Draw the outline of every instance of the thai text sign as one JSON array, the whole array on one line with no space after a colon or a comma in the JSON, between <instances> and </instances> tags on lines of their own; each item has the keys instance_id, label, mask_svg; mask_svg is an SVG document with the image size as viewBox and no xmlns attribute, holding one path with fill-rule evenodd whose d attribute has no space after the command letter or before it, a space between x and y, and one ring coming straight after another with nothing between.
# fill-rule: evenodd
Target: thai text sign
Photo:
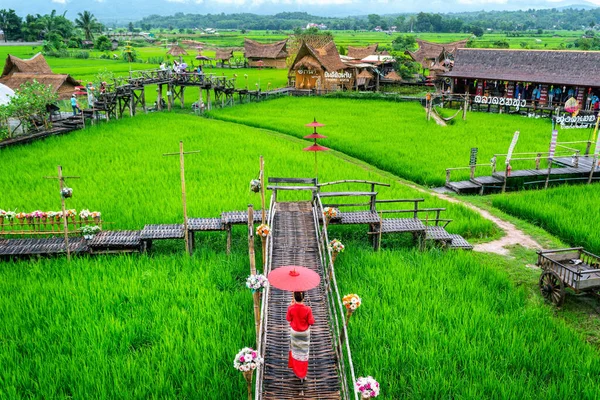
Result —
<instances>
[{"instance_id":1,"label":"thai text sign","mask_svg":"<svg viewBox=\"0 0 600 400\"><path fill-rule=\"evenodd\" d=\"M553 130L552 133L551 144L550 142L549 157L550 159L554 157L555 152L556 148L558 134L558 130Z\"/></svg>"},{"instance_id":2,"label":"thai text sign","mask_svg":"<svg viewBox=\"0 0 600 400\"><path fill-rule=\"evenodd\" d=\"M297 73L301 75L311 75L316 74L316 71L311 69L301 69L297 70Z\"/></svg>"},{"instance_id":3,"label":"thai text sign","mask_svg":"<svg viewBox=\"0 0 600 400\"><path fill-rule=\"evenodd\" d=\"M526 100L522 99L507 98L501 97L492 97L476 95L473 102L480 104L487 104L503 106L514 106L517 110L521 107L526 106Z\"/></svg>"},{"instance_id":4,"label":"thai text sign","mask_svg":"<svg viewBox=\"0 0 600 400\"><path fill-rule=\"evenodd\" d=\"M590 128L594 125L596 121L596 117L593 115L578 116L580 115L574 117L570 116L556 116L556 123L560 125L561 129L579 129Z\"/></svg>"},{"instance_id":5,"label":"thai text sign","mask_svg":"<svg viewBox=\"0 0 600 400\"><path fill-rule=\"evenodd\" d=\"M326 71L324 75L325 76L325 80L331 81L344 82L348 82L351 80L352 76L349 72L345 71L340 73L341 72L333 71L335 72L330 72Z\"/></svg>"},{"instance_id":6,"label":"thai text sign","mask_svg":"<svg viewBox=\"0 0 600 400\"><path fill-rule=\"evenodd\" d=\"M469 165L472 166L476 165L477 163L477 158L478 148L471 148L470 158L470 162Z\"/></svg>"}]
</instances>

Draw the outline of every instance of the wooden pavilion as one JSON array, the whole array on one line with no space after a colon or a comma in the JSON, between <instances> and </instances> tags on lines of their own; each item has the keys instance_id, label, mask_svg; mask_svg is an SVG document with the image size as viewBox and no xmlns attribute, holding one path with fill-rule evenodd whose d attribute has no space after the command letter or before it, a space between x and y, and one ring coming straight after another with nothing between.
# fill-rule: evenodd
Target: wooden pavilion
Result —
<instances>
[{"instance_id":1,"label":"wooden pavilion","mask_svg":"<svg viewBox=\"0 0 600 400\"><path fill-rule=\"evenodd\" d=\"M0 83L1 83L14 90L18 89L23 83L35 81L52 86L54 92L58 94L59 99L68 99L74 92L76 86L80 86L80 83L67 74L54 74L44 57L40 52L31 58L24 60L8 54L3 71L0 77Z\"/></svg>"},{"instance_id":2,"label":"wooden pavilion","mask_svg":"<svg viewBox=\"0 0 600 400\"><path fill-rule=\"evenodd\" d=\"M419 39L415 39L418 45L418 49L414 52L408 51L405 53L411 56L413 60L421 64L423 70L429 69L436 64L449 64L449 61L452 60L457 49L465 47L468 39L463 39L463 40L445 44L434 43Z\"/></svg>"},{"instance_id":3,"label":"wooden pavilion","mask_svg":"<svg viewBox=\"0 0 600 400\"><path fill-rule=\"evenodd\" d=\"M600 96L600 80L597 75L600 62L600 51L515 50L493 49L458 49L456 52L453 70L441 75L448 80L453 92L463 94L467 92L473 95L512 98L519 98L531 101L535 87L541 90L541 95L537 102L540 105L549 105L551 98L553 105L564 103L570 97L575 97L583 107L594 93Z\"/></svg>"},{"instance_id":4,"label":"wooden pavilion","mask_svg":"<svg viewBox=\"0 0 600 400\"><path fill-rule=\"evenodd\" d=\"M265 67L283 69L287 67L286 61L288 54L286 46L288 39L274 43L263 44L246 38L244 41L244 54L250 67Z\"/></svg>"}]
</instances>

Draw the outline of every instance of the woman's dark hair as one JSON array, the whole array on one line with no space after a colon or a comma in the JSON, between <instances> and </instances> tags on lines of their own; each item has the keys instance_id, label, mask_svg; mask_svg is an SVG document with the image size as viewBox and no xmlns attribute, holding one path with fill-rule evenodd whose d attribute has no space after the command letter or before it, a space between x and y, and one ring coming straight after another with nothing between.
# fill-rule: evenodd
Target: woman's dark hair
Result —
<instances>
[{"instance_id":1,"label":"woman's dark hair","mask_svg":"<svg viewBox=\"0 0 600 400\"><path fill-rule=\"evenodd\" d=\"M302 302L304 299L305 293L303 292L294 292L294 298L296 302Z\"/></svg>"}]
</instances>

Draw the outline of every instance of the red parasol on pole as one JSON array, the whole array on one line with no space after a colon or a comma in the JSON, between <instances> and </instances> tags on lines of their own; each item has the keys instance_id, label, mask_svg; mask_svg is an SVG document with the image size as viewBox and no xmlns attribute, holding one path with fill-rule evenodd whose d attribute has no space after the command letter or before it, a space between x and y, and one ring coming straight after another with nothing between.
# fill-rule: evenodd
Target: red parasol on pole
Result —
<instances>
[{"instance_id":1,"label":"red parasol on pole","mask_svg":"<svg viewBox=\"0 0 600 400\"><path fill-rule=\"evenodd\" d=\"M282 266L271 271L268 276L269 283L273 286L281 290L288 291L306 291L314 288L318 286L320 282L320 276L316 272L304 267L291 265L289 266Z\"/></svg>"},{"instance_id":2,"label":"red parasol on pole","mask_svg":"<svg viewBox=\"0 0 600 400\"><path fill-rule=\"evenodd\" d=\"M317 152L322 151L327 151L331 149L317 144L317 139L323 139L328 137L320 134L316 130L317 127L324 127L325 125L316 121L316 117L313 122L305 125L305 126L314 128L314 132L309 135L303 137L306 139L313 139L314 141L313 145L310 146L303 149L303 151L311 151L315 153L315 175L318 179Z\"/></svg>"}]
</instances>

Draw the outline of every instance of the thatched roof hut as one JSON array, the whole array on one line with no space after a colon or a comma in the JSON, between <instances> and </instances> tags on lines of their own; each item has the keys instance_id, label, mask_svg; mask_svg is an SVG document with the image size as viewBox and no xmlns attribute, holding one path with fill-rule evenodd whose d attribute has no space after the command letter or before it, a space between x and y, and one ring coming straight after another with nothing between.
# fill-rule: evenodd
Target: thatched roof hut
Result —
<instances>
[{"instance_id":1,"label":"thatched roof hut","mask_svg":"<svg viewBox=\"0 0 600 400\"><path fill-rule=\"evenodd\" d=\"M288 76L295 78L295 85L297 89L313 89L338 90L343 87L352 88L354 81L354 73L357 67L350 67L344 63L341 59L334 41L331 41L321 48L313 48L304 41L300 47L294 61L291 65Z\"/></svg>"},{"instance_id":2,"label":"thatched roof hut","mask_svg":"<svg viewBox=\"0 0 600 400\"><path fill-rule=\"evenodd\" d=\"M286 59L288 55L286 46L288 39L274 43L264 44L246 38L244 41L244 54L247 59L250 67L261 66L279 68L286 68ZM262 65L258 64L261 60Z\"/></svg>"},{"instance_id":3,"label":"thatched roof hut","mask_svg":"<svg viewBox=\"0 0 600 400\"><path fill-rule=\"evenodd\" d=\"M395 71L390 71L384 78L385 80L389 80L394 82L398 82L402 81L402 77Z\"/></svg>"},{"instance_id":4,"label":"thatched roof hut","mask_svg":"<svg viewBox=\"0 0 600 400\"><path fill-rule=\"evenodd\" d=\"M451 72L441 74L446 77L522 82L532 82L546 84L588 87L600 87L600 81L597 75L598 67L600 63L600 51L566 51L532 50L484 49L458 49L455 55L454 66Z\"/></svg>"},{"instance_id":5,"label":"thatched roof hut","mask_svg":"<svg viewBox=\"0 0 600 400\"><path fill-rule=\"evenodd\" d=\"M216 49L216 54L215 59L219 61L229 61L233 56L233 50L223 49Z\"/></svg>"},{"instance_id":6,"label":"thatched roof hut","mask_svg":"<svg viewBox=\"0 0 600 400\"><path fill-rule=\"evenodd\" d=\"M327 71L331 72L345 69L346 65L341 60L335 43L332 41L321 48L315 49L305 43L302 44L292 65L292 69L296 70L303 67L320 71Z\"/></svg>"},{"instance_id":7,"label":"thatched roof hut","mask_svg":"<svg viewBox=\"0 0 600 400\"><path fill-rule=\"evenodd\" d=\"M189 55L188 54L181 46L177 45L172 45L168 52L166 53L172 56L177 57L185 55Z\"/></svg>"},{"instance_id":8,"label":"thatched roof hut","mask_svg":"<svg viewBox=\"0 0 600 400\"><path fill-rule=\"evenodd\" d=\"M30 59L24 60L14 56L8 55L2 74L0 77L0 83L5 85L14 90L18 89L23 83L35 81L47 85L51 85L60 98L58 99L64 99L69 98L74 91L76 86L80 86L80 83L67 74L54 74L42 54L39 53Z\"/></svg>"},{"instance_id":9,"label":"thatched roof hut","mask_svg":"<svg viewBox=\"0 0 600 400\"><path fill-rule=\"evenodd\" d=\"M348 56L352 58L360 60L371 55L377 54L378 44L374 44L364 47L358 47L348 46Z\"/></svg>"},{"instance_id":10,"label":"thatched roof hut","mask_svg":"<svg viewBox=\"0 0 600 400\"><path fill-rule=\"evenodd\" d=\"M415 39L419 47L417 51L413 52L409 51L405 52L412 57L414 61L419 62L425 70L433 66L443 52L447 56L453 56L458 48L465 48L468 39L463 40L446 44L434 43L419 39Z\"/></svg>"}]
</instances>

